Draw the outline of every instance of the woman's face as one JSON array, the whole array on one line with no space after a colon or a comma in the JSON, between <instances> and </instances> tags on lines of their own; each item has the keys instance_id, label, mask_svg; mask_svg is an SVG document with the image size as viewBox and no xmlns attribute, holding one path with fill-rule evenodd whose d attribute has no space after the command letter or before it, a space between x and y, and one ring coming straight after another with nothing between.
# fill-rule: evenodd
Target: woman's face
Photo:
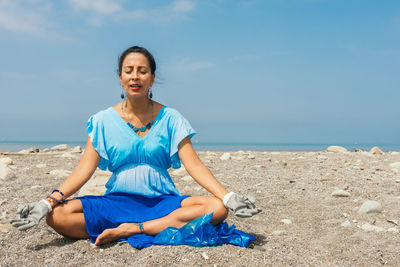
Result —
<instances>
[{"instance_id":1,"label":"woman's face","mask_svg":"<svg viewBox=\"0 0 400 267\"><path fill-rule=\"evenodd\" d=\"M148 91L152 85L155 79L155 75L151 73L151 69L147 57L140 53L129 53L123 61L122 66L120 77L121 86L123 87L128 97L129 96L138 96L142 95L147 97Z\"/></svg>"}]
</instances>

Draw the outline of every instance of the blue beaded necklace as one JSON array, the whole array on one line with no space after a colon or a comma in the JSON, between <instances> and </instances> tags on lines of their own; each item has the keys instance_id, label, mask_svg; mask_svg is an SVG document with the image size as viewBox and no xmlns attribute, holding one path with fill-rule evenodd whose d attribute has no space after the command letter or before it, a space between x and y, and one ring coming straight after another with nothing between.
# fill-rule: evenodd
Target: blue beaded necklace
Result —
<instances>
[{"instance_id":1,"label":"blue beaded necklace","mask_svg":"<svg viewBox=\"0 0 400 267\"><path fill-rule=\"evenodd\" d=\"M145 129L150 129L153 123L154 123L153 116L154 115L153 110L154 110L153 106L153 102L150 100L151 101L152 109L152 120L146 125L141 127L137 127L133 125L129 122L127 122L127 125L136 133L140 131L140 132L144 132L147 130ZM125 103L121 103L121 112L128 120L128 118L125 113L123 109L123 104Z\"/></svg>"}]
</instances>

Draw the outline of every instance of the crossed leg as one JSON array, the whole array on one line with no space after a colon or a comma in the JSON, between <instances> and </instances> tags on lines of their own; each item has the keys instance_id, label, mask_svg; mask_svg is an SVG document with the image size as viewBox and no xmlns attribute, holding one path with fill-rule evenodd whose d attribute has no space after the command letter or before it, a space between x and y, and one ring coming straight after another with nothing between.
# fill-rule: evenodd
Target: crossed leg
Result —
<instances>
[{"instance_id":1,"label":"crossed leg","mask_svg":"<svg viewBox=\"0 0 400 267\"><path fill-rule=\"evenodd\" d=\"M179 228L189 222L206 214L213 213L211 223L216 224L224 220L227 216L228 212L221 200L215 197L207 196L199 196L197 197L188 197L181 202L181 207L168 215L160 218L149 221L143 223L144 233L150 235L156 235L168 227L174 227ZM85 224L82 205L80 200L71 200L64 204L54 208L52 212L48 215L46 220L47 224L60 234L73 238L89 238ZM99 245L140 233L139 227L130 222L122 224L115 228L104 230L102 234L97 237L95 245Z\"/></svg>"}]
</instances>

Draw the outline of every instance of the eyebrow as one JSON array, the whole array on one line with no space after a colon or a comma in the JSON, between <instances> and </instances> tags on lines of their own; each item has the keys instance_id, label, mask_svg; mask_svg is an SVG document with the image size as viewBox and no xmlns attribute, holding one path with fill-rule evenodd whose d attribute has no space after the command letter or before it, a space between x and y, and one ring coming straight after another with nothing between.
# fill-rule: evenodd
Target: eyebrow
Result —
<instances>
[{"instance_id":1,"label":"eyebrow","mask_svg":"<svg viewBox=\"0 0 400 267\"><path fill-rule=\"evenodd\" d=\"M131 69L135 67L133 66L125 66L122 68L130 68ZM138 66L138 68L146 68L146 69L150 67L144 66Z\"/></svg>"}]
</instances>

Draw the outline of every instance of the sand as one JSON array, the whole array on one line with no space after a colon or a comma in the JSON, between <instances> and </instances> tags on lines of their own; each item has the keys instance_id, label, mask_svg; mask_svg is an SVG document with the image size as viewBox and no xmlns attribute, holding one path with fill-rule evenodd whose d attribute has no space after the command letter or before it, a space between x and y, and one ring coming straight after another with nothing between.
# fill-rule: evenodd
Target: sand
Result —
<instances>
[{"instance_id":1,"label":"sand","mask_svg":"<svg viewBox=\"0 0 400 267\"><path fill-rule=\"evenodd\" d=\"M18 204L40 200L60 184L79 161L81 153L52 152L2 156L11 158L14 164L10 166L17 177L0 181L0 215L2 219L0 227L0 266L119 266L123 265L202 266L371 266L400 266L400 228L397 224L400 220L400 170L392 167L391 163L400 162L400 153L386 153L382 155L372 155L366 152L331 153L327 152L239 152L230 153L230 159L220 160L222 152L199 152L200 157L215 175L227 188L238 193L251 194L257 198L257 205L263 212L251 218L236 218L231 212L226 221L241 230L254 234L258 239L249 249L227 245L201 248L184 246L154 246L141 250L136 250L126 243L111 243L95 249L88 240L74 240L58 235L42 221L38 226L25 232L21 232L7 225L7 219L13 218ZM173 179L182 194L203 195L208 194L193 181L184 177L188 174L171 171ZM378 201L382 206L382 212L365 214L357 212L366 200ZM99 184L107 173L97 171L91 185L101 188ZM346 197L331 196L336 189L342 189L351 195ZM57 172L53 170L63 170L68 172Z\"/></svg>"}]
</instances>

